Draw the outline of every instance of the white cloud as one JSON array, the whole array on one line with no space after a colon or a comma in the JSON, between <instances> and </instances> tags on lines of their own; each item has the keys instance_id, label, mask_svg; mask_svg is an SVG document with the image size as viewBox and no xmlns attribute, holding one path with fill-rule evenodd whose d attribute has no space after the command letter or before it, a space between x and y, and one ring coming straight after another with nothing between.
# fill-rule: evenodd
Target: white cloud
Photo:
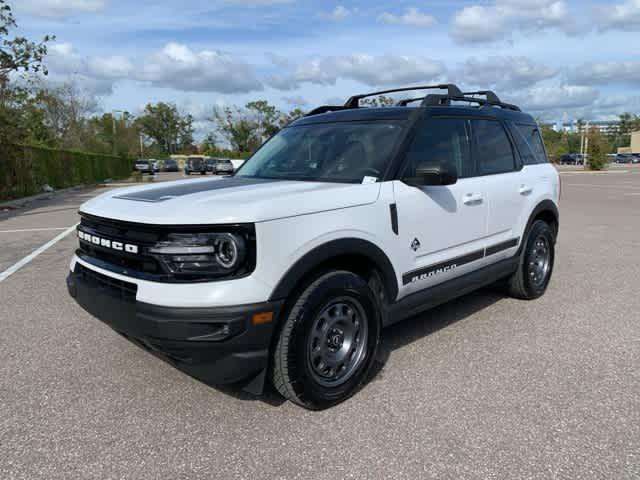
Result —
<instances>
[{"instance_id":1,"label":"white cloud","mask_svg":"<svg viewBox=\"0 0 640 480\"><path fill-rule=\"evenodd\" d=\"M262 90L262 85L257 78L253 68L247 64L235 59L220 51L208 50L195 51L184 45L176 43L169 43L159 50L140 60L140 67L135 67L131 59L120 55L83 59L70 43L56 43L50 47L46 62L52 75L71 77L88 83L100 89L100 94L112 89L113 82L125 79L143 81L158 87L166 87L184 91L231 93L243 93Z\"/></svg>"},{"instance_id":2,"label":"white cloud","mask_svg":"<svg viewBox=\"0 0 640 480\"><path fill-rule=\"evenodd\" d=\"M635 61L619 62L586 63L571 69L570 79L573 83L585 85L601 85L617 83L640 85L640 62Z\"/></svg>"},{"instance_id":3,"label":"white cloud","mask_svg":"<svg viewBox=\"0 0 640 480\"><path fill-rule=\"evenodd\" d=\"M51 72L62 74L84 73L87 67L86 62L74 48L72 44L67 42L60 43L55 43L48 47L48 54L46 60L46 65Z\"/></svg>"},{"instance_id":4,"label":"white cloud","mask_svg":"<svg viewBox=\"0 0 640 480\"><path fill-rule=\"evenodd\" d=\"M460 77L464 78L465 84L473 85L480 88L492 88L511 89L529 87L541 81L552 78L558 73L556 69L549 67L525 57L492 56L482 60L471 58L462 65Z\"/></svg>"},{"instance_id":5,"label":"white cloud","mask_svg":"<svg viewBox=\"0 0 640 480\"><path fill-rule=\"evenodd\" d=\"M354 11L350 10L343 5L338 5L329 13L320 14L323 17L338 22L345 19L350 16Z\"/></svg>"},{"instance_id":6,"label":"white cloud","mask_svg":"<svg viewBox=\"0 0 640 480\"><path fill-rule=\"evenodd\" d=\"M613 29L627 31L640 31L640 0L627 0L622 3L598 8L596 10L595 20L601 30L609 30Z\"/></svg>"},{"instance_id":7,"label":"white cloud","mask_svg":"<svg viewBox=\"0 0 640 480\"><path fill-rule=\"evenodd\" d=\"M403 15L396 15L386 12L379 16L379 20L388 24L399 24L417 27L429 27L436 23L436 19L432 16L422 13L416 8L411 7L406 9Z\"/></svg>"},{"instance_id":8,"label":"white cloud","mask_svg":"<svg viewBox=\"0 0 640 480\"><path fill-rule=\"evenodd\" d=\"M457 43L475 43L490 42L508 38L516 31L533 31L548 28L557 28L571 34L575 29L574 23L571 18L564 0L496 0L491 4L486 6L482 5L474 5L466 7L456 13L453 17L450 34Z\"/></svg>"},{"instance_id":9,"label":"white cloud","mask_svg":"<svg viewBox=\"0 0 640 480\"><path fill-rule=\"evenodd\" d=\"M426 82L439 78L444 74L445 69L442 64L425 58L394 55L384 55L376 56L361 54L345 56L317 57L301 63L295 70L292 78L296 83L307 82L318 84L333 85L340 78L355 80L370 86L385 85L408 84L418 82Z\"/></svg>"},{"instance_id":10,"label":"white cloud","mask_svg":"<svg viewBox=\"0 0 640 480\"><path fill-rule=\"evenodd\" d=\"M310 102L303 97L301 96L284 96L286 97L282 97L282 101L287 104L292 106L295 107L307 106Z\"/></svg>"},{"instance_id":11,"label":"white cloud","mask_svg":"<svg viewBox=\"0 0 640 480\"><path fill-rule=\"evenodd\" d=\"M128 58L123 56L111 56L109 57L98 57L91 59L88 63L88 69L91 74L99 78L116 79L127 77L134 71L134 66Z\"/></svg>"},{"instance_id":12,"label":"white cloud","mask_svg":"<svg viewBox=\"0 0 640 480\"><path fill-rule=\"evenodd\" d=\"M49 17L59 17L77 14L89 14L102 12L106 6L107 0L20 0L14 3L17 13L24 13L36 16Z\"/></svg>"},{"instance_id":13,"label":"white cloud","mask_svg":"<svg viewBox=\"0 0 640 480\"><path fill-rule=\"evenodd\" d=\"M136 74L137 79L147 81L156 86L173 88L184 91L216 92L223 93L244 93L263 89L252 67L217 50L208 50L194 51L185 45L172 42L146 58L143 64L142 71Z\"/></svg>"},{"instance_id":14,"label":"white cloud","mask_svg":"<svg viewBox=\"0 0 640 480\"><path fill-rule=\"evenodd\" d=\"M520 106L526 111L538 112L547 110L554 111L579 108L593 105L599 96L599 91L593 87L578 85L560 85L548 86L536 86L514 95L507 96L508 100Z\"/></svg>"}]
</instances>

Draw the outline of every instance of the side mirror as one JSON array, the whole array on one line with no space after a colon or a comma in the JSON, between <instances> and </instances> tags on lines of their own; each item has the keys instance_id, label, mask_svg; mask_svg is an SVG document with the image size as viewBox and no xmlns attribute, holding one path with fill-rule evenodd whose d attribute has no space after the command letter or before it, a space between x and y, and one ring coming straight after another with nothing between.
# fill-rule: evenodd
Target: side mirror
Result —
<instances>
[{"instance_id":1,"label":"side mirror","mask_svg":"<svg viewBox=\"0 0 640 480\"><path fill-rule=\"evenodd\" d=\"M417 187L426 186L441 186L457 184L458 176L457 168L449 163L442 163L415 169L415 177L408 177L403 179L403 182L408 185Z\"/></svg>"}]
</instances>

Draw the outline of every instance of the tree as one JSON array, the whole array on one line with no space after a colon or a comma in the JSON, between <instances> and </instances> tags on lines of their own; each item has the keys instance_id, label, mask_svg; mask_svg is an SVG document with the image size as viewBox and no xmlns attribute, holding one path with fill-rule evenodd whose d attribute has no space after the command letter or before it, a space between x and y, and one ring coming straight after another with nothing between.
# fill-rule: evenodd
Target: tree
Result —
<instances>
[{"instance_id":1,"label":"tree","mask_svg":"<svg viewBox=\"0 0 640 480\"><path fill-rule=\"evenodd\" d=\"M360 103L362 106L371 107L389 107L393 106L397 103L393 98L383 95L379 95L378 97L369 97L361 100Z\"/></svg>"},{"instance_id":2,"label":"tree","mask_svg":"<svg viewBox=\"0 0 640 480\"><path fill-rule=\"evenodd\" d=\"M42 111L44 124L50 131L56 147L70 149L82 149L87 137L87 130L88 116L97 110L98 106L96 98L88 92L82 90L72 83L68 83L59 87L51 88L41 85L35 94L34 100L38 107Z\"/></svg>"},{"instance_id":3,"label":"tree","mask_svg":"<svg viewBox=\"0 0 640 480\"><path fill-rule=\"evenodd\" d=\"M288 113L281 116L280 121L280 128L283 128L290 123L304 116L305 116L306 112L299 108L295 108Z\"/></svg>"},{"instance_id":4,"label":"tree","mask_svg":"<svg viewBox=\"0 0 640 480\"><path fill-rule=\"evenodd\" d=\"M37 140L48 141L48 135L41 122L41 115L35 107L32 91L32 86L28 83L17 85L11 83L12 74L23 72L38 72L47 73L42 61L47 52L46 42L53 40L54 36L45 36L41 43L33 42L23 37L8 38L10 31L18 26L9 6L5 0L0 0L0 144L9 143L18 143Z\"/></svg>"},{"instance_id":5,"label":"tree","mask_svg":"<svg viewBox=\"0 0 640 480\"><path fill-rule=\"evenodd\" d=\"M606 145L598 128L590 128L587 134L588 141L587 154L587 165L590 170L601 170L607 167L607 155L606 157L607 150Z\"/></svg>"},{"instance_id":6,"label":"tree","mask_svg":"<svg viewBox=\"0 0 640 480\"><path fill-rule=\"evenodd\" d=\"M178 110L175 104L171 104L160 102L156 104L147 104L145 108L142 116L138 118L137 122L142 132L170 153L174 152L181 148L191 148L193 141L193 117L190 115L181 115Z\"/></svg>"},{"instance_id":7,"label":"tree","mask_svg":"<svg viewBox=\"0 0 640 480\"><path fill-rule=\"evenodd\" d=\"M282 115L276 108L264 100L259 100L247 103L245 107L249 113L253 115L258 130L257 135L263 140L277 133L281 129L279 120Z\"/></svg>"},{"instance_id":8,"label":"tree","mask_svg":"<svg viewBox=\"0 0 640 480\"><path fill-rule=\"evenodd\" d=\"M23 71L42 72L46 75L47 71L42 62L47 53L47 43L55 39L55 36L46 35L41 43L37 43L29 40L24 37L15 37L11 39L7 38L11 29L16 28L17 24L10 7L5 0L0 0L0 89L3 89L8 85L10 73Z\"/></svg>"},{"instance_id":9,"label":"tree","mask_svg":"<svg viewBox=\"0 0 640 480\"><path fill-rule=\"evenodd\" d=\"M249 116L245 110L237 108L226 107L222 108L214 108L213 115L209 120L215 123L217 133L235 150L241 152L254 151L259 145L261 140L257 122ZM211 135L215 138L215 134Z\"/></svg>"}]
</instances>

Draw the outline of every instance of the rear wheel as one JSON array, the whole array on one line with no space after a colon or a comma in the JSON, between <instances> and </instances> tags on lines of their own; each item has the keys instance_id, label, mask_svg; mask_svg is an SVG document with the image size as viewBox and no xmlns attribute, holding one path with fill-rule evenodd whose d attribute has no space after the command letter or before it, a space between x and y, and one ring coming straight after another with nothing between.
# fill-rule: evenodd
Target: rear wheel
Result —
<instances>
[{"instance_id":1,"label":"rear wheel","mask_svg":"<svg viewBox=\"0 0 640 480\"><path fill-rule=\"evenodd\" d=\"M518 270L509 278L507 283L509 292L513 297L524 299L534 299L542 296L545 292L552 274L555 256L555 239L551 225L541 220L536 220L532 225L525 240L519 263Z\"/></svg>"},{"instance_id":2,"label":"rear wheel","mask_svg":"<svg viewBox=\"0 0 640 480\"><path fill-rule=\"evenodd\" d=\"M284 321L273 355L271 378L276 389L288 399L306 408L317 410L330 407L350 397L366 379L375 356L380 337L380 316L376 297L364 279L348 271L333 271L319 277L301 293Z\"/></svg>"}]
</instances>

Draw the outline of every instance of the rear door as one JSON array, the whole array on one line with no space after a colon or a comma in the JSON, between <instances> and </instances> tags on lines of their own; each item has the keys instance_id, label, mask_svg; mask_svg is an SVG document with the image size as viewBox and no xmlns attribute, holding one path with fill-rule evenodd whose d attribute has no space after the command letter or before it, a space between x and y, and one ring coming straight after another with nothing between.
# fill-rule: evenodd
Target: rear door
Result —
<instances>
[{"instance_id":1,"label":"rear door","mask_svg":"<svg viewBox=\"0 0 640 480\"><path fill-rule=\"evenodd\" d=\"M523 170L516 157L516 152L505 126L499 119L471 119L471 127L473 134L473 146L479 172L486 184L488 204L487 247L486 256L493 262L514 254L519 244L519 230L520 218L525 210L528 197L532 195L534 187L533 182L528 173Z\"/></svg>"},{"instance_id":2,"label":"rear door","mask_svg":"<svg viewBox=\"0 0 640 480\"><path fill-rule=\"evenodd\" d=\"M399 178L412 177L416 168L434 163L448 162L455 165L460 177L455 185L414 187L399 180L393 182L398 219L398 249L402 272L401 297L466 273L482 265L488 212L484 179L476 175L476 168L471 154L469 122L461 117L428 117L418 123L412 143Z\"/></svg>"}]
</instances>

